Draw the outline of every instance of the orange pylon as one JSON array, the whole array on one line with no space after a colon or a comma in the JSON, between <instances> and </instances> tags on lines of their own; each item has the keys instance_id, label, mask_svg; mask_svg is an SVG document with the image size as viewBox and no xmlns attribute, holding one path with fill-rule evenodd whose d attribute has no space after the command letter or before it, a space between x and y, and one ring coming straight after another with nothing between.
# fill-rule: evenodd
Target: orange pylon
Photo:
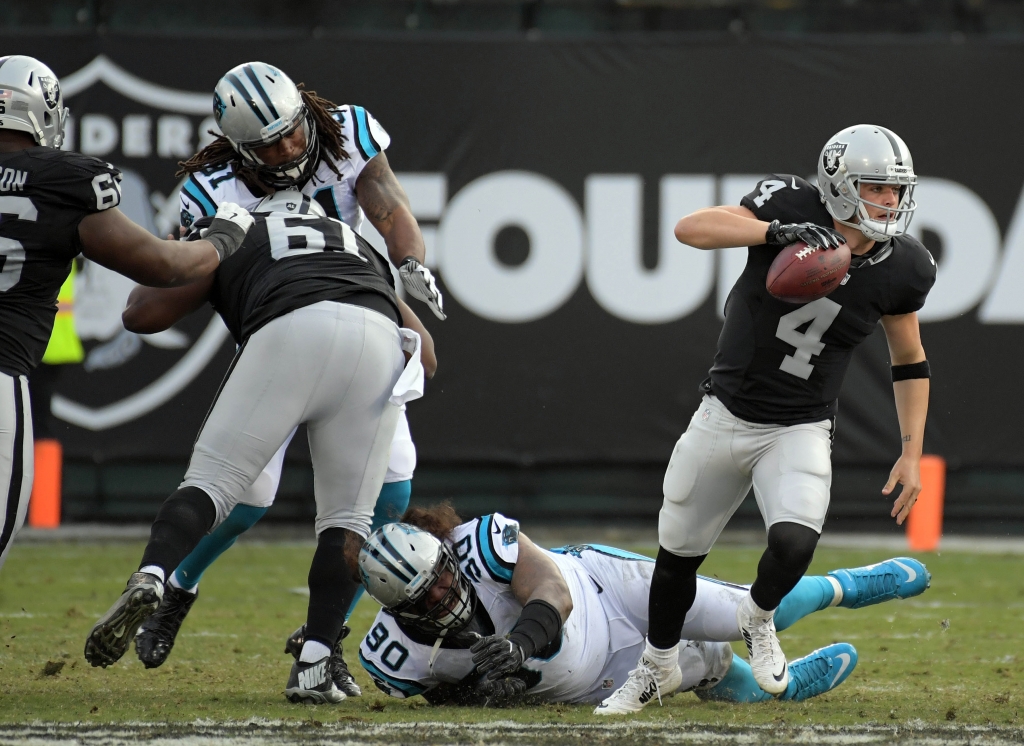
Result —
<instances>
[{"instance_id":1,"label":"orange pylon","mask_svg":"<svg viewBox=\"0 0 1024 746\"><path fill-rule=\"evenodd\" d=\"M922 487L920 494L907 519L907 535L909 547L912 551L924 552L937 551L942 533L946 469L946 462L941 456L925 455L921 457L920 468Z\"/></svg>"},{"instance_id":2,"label":"orange pylon","mask_svg":"<svg viewBox=\"0 0 1024 746\"><path fill-rule=\"evenodd\" d=\"M41 439L35 441L34 450L35 465L33 487L30 500L28 520L30 526L36 528L58 528L61 520L62 446L56 439Z\"/></svg>"}]
</instances>

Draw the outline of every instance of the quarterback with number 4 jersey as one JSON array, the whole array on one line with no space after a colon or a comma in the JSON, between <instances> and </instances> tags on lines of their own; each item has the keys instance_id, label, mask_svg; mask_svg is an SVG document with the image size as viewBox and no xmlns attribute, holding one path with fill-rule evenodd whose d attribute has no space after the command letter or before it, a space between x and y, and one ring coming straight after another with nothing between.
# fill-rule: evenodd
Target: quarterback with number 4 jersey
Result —
<instances>
[{"instance_id":1,"label":"quarterback with number 4 jersey","mask_svg":"<svg viewBox=\"0 0 1024 746\"><path fill-rule=\"evenodd\" d=\"M461 523L448 503L430 508L413 508L397 523L381 527L364 543L358 562L367 592L383 605L360 646L360 661L381 690L398 699L421 695L433 704L508 705L527 699L548 702L597 703L630 678L643 652L647 627L646 600L654 565L652 559L608 546L584 544L543 551L520 532L519 523L497 512ZM751 703L771 698L752 679L749 666L735 655L726 641L740 639L736 610L746 593L747 587L701 577L696 602L681 632L686 639L678 647L679 678L636 694L653 700L691 689L701 698ZM785 627L814 612L836 605L855 608L925 591L928 571L914 559L898 558L871 567L835 571L824 577L806 577L781 605L780 625ZM793 663L794 676L783 699L800 701L837 687L853 671L858 657L852 645L837 642ZM857 579L877 592L861 593L856 586Z\"/></svg>"},{"instance_id":2,"label":"quarterback with number 4 jersey","mask_svg":"<svg viewBox=\"0 0 1024 746\"><path fill-rule=\"evenodd\" d=\"M0 568L6 559L10 544L25 518L33 479L33 438L27 376L40 363L49 340L57 310L57 296L78 254L144 284L167 287L185 284L208 274L240 245L252 220L245 211L226 201L215 214L205 239L182 251L174 242L161 241L119 212L121 174L113 165L91 157L60 149L69 112L64 105L59 81L48 67L32 57L13 55L0 57Z\"/></svg>"},{"instance_id":3,"label":"quarterback with number 4 jersey","mask_svg":"<svg viewBox=\"0 0 1024 746\"><path fill-rule=\"evenodd\" d=\"M819 157L816 186L792 175L773 174L758 183L739 205L703 209L681 219L674 230L678 241L702 249L748 246L748 262L726 301L725 320L710 376L700 385L704 398L672 454L664 479L664 501L659 520L659 552L649 597L650 631L643 659L649 664L640 675L656 683L676 677L675 651L681 627L696 594L698 568L751 486L768 530L767 547L758 565L757 578L737 611L739 626L748 648L754 677L764 690L777 695L786 691L791 673L775 632L774 613L808 568L826 517L831 483L831 448L839 392L854 349L881 323L888 341L903 450L882 492L887 495L903 484L891 514L902 524L920 491L919 465L927 410L930 372L921 341L917 315L935 279L936 264L921 242L905 233L916 206L913 197L917 179L908 147L896 134L881 126L859 125L840 131L827 142ZM848 273L831 294L806 303L790 303L773 297L765 287L770 265L782 249L798 241L827 251L846 243L853 257ZM602 714L634 713L647 704L636 699L647 679L622 687L596 711Z\"/></svg>"}]
</instances>

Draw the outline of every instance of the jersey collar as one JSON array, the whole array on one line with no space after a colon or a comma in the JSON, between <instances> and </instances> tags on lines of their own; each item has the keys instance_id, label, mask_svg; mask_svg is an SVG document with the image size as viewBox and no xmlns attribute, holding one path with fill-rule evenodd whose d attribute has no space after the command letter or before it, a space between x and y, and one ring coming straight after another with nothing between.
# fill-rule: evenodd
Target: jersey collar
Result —
<instances>
[{"instance_id":1,"label":"jersey collar","mask_svg":"<svg viewBox=\"0 0 1024 746\"><path fill-rule=\"evenodd\" d=\"M891 238L883 244L876 244L870 251L865 254L851 257L850 269L855 269L874 265L883 261L891 255L894 249L894 240Z\"/></svg>"}]
</instances>

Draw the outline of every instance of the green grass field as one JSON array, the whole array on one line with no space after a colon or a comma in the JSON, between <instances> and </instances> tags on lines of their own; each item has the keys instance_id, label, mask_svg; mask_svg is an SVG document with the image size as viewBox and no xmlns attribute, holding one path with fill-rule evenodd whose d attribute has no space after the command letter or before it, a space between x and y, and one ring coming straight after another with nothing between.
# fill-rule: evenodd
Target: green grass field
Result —
<instances>
[{"instance_id":1,"label":"green grass field","mask_svg":"<svg viewBox=\"0 0 1024 746\"><path fill-rule=\"evenodd\" d=\"M504 721L571 724L598 722L587 706L549 705L496 712L449 708L435 712L420 698L404 701L390 699L375 689L351 652L347 657L365 694L335 707L292 706L281 696L291 660L282 653L285 637L305 619L306 597L301 594L313 549L312 544L262 544L250 542L233 547L206 575L199 598L166 665L147 672L131 650L115 667L91 669L81 656L85 637L95 620L117 596L141 555L141 544L16 544L0 578L0 724L39 721L84 722L239 720L255 717L293 721L372 723L436 720L452 722ZM831 609L815 614L780 635L791 660L832 641L851 641L860 653L859 667L838 690L804 703L771 702L758 705L705 704L689 693L645 709L639 720L687 722L716 727L765 724L808 725L1017 725L1024 663L1019 630L1024 609L1024 557L948 553L922 557L933 574L932 588L919 598L859 610ZM751 581L760 549L717 548L702 568L706 574L738 582ZM821 573L839 566L858 566L886 558L883 552L820 549L810 572ZM363 600L353 620L353 641L364 633L374 613L371 600Z\"/></svg>"}]
</instances>

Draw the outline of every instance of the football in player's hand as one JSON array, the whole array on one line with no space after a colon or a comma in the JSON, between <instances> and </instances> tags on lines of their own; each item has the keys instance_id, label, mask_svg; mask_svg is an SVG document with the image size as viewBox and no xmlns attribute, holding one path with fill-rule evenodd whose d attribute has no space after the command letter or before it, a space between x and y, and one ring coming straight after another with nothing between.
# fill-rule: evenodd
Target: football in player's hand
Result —
<instances>
[{"instance_id":1,"label":"football in player's hand","mask_svg":"<svg viewBox=\"0 0 1024 746\"><path fill-rule=\"evenodd\" d=\"M847 245L843 244L834 249L813 248L802 242L796 242L782 249L771 264L766 281L767 290L774 298L791 303L806 303L826 296L838 287L846 275L851 262L851 253Z\"/></svg>"}]
</instances>

